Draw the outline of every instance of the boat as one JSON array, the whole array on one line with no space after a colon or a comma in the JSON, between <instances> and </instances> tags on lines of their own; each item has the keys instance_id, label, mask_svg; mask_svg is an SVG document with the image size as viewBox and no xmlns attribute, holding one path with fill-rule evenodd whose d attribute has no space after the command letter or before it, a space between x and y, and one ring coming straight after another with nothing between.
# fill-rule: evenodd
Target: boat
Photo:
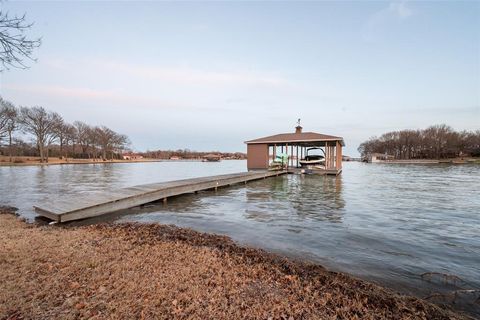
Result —
<instances>
[{"instance_id":1,"label":"boat","mask_svg":"<svg viewBox=\"0 0 480 320\"><path fill-rule=\"evenodd\" d=\"M325 162L325 157L321 155L311 155L310 156L309 151L318 149L322 151L323 153L323 150L315 147L316 148L311 148L307 149L306 154L306 155L303 159L299 160L299 164L303 167L323 167L323 166Z\"/></svg>"},{"instance_id":2,"label":"boat","mask_svg":"<svg viewBox=\"0 0 480 320\"><path fill-rule=\"evenodd\" d=\"M286 167L286 166L288 162L288 155L283 153L280 153L276 155L274 160L270 163L268 170L272 171L285 169L283 168Z\"/></svg>"}]
</instances>

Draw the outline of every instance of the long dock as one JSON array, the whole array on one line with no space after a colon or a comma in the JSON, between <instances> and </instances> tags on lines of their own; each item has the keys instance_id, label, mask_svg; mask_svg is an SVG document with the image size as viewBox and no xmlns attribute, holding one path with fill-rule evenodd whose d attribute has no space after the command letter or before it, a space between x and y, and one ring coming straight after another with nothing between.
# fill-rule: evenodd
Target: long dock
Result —
<instances>
[{"instance_id":1,"label":"long dock","mask_svg":"<svg viewBox=\"0 0 480 320\"><path fill-rule=\"evenodd\" d=\"M175 196L205 190L214 189L225 186L282 175L288 172L285 171L256 171L196 178L141 185L100 193L91 194L67 199L62 199L34 206L35 212L39 215L57 222L64 222L89 218L99 216L119 210L126 209Z\"/></svg>"}]
</instances>

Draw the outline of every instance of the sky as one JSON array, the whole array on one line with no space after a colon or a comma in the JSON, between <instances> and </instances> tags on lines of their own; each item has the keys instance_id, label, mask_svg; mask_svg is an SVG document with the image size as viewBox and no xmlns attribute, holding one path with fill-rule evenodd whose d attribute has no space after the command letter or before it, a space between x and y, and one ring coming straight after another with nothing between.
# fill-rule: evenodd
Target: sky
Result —
<instances>
[{"instance_id":1,"label":"sky","mask_svg":"<svg viewBox=\"0 0 480 320\"><path fill-rule=\"evenodd\" d=\"M345 155L358 156L357 147L364 140L391 130L424 128L434 124L447 124L458 130L480 130L480 1L414 1L391 2L384 1L236 2L39 2L11 2L1 2L2 11L20 15L26 12L27 20L36 22L29 33L31 37L42 36L42 44L35 54L38 62L31 62L28 70L13 69L0 74L0 95L20 106L41 106L59 113L69 122L79 120L94 125L104 125L129 136L135 151L187 148L200 151L246 151L244 141L278 133L293 132L298 118L306 131L342 136L346 144Z\"/></svg>"}]
</instances>

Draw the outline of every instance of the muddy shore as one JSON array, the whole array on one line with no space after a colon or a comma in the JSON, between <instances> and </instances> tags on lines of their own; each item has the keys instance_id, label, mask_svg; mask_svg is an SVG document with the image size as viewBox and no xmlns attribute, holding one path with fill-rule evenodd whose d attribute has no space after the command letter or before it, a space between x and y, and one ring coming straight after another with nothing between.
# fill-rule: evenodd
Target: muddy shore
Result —
<instances>
[{"instance_id":1,"label":"muddy shore","mask_svg":"<svg viewBox=\"0 0 480 320\"><path fill-rule=\"evenodd\" d=\"M0 208L0 319L103 319L107 318L184 319L469 319L464 315L447 310L420 299L400 295L378 286L341 273L330 272L318 265L295 261L257 249L239 246L228 237L202 233L176 227L154 224L108 224L78 227L36 226L25 223Z\"/></svg>"}]
</instances>

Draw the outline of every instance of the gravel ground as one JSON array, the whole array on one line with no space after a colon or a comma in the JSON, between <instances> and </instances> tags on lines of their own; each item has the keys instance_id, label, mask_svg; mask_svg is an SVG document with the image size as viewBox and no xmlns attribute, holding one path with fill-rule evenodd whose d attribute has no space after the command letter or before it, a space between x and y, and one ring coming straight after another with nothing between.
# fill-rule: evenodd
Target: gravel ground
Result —
<instances>
[{"instance_id":1,"label":"gravel ground","mask_svg":"<svg viewBox=\"0 0 480 320\"><path fill-rule=\"evenodd\" d=\"M466 317L419 299L400 295L380 287L344 274L331 272L318 265L294 261L256 249L238 246L228 237L206 234L172 226L137 224L99 225L70 228L55 226L37 226L27 224L12 215L0 214L0 319L235 319L466 319Z\"/></svg>"}]
</instances>

